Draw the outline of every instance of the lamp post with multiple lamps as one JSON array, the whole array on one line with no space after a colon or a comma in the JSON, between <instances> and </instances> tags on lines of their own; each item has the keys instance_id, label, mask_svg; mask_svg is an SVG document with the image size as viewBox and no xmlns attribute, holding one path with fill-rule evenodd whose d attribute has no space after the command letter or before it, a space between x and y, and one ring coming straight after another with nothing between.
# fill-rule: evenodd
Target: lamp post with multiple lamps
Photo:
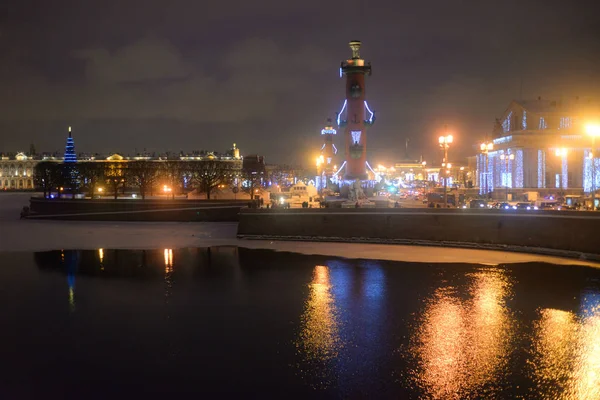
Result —
<instances>
[{"instance_id":1,"label":"lamp post with multiple lamps","mask_svg":"<svg viewBox=\"0 0 600 400\"><path fill-rule=\"evenodd\" d=\"M505 171L507 171L506 174L505 178L506 194L506 201L508 201L509 187L509 177L508 172L510 165L510 161L515 159L515 155L511 153L512 154L501 154L500 157L501 160L505 161L506 165ZM512 179L512 174L511 177Z\"/></svg>"},{"instance_id":2,"label":"lamp post with multiple lamps","mask_svg":"<svg viewBox=\"0 0 600 400\"><path fill-rule=\"evenodd\" d=\"M448 160L448 150L450 145L453 141L453 135L447 135L445 136L440 136L438 141L440 146L443 150L444 154L443 161L442 165L444 173L444 207L447 208L447 182L450 165L448 163L448 169L446 169L446 165Z\"/></svg>"},{"instance_id":3,"label":"lamp post with multiple lamps","mask_svg":"<svg viewBox=\"0 0 600 400\"><path fill-rule=\"evenodd\" d=\"M586 128L587 134L591 137L592 141L591 150L590 154L592 175L591 177L592 181L591 188L591 202L592 210L594 211L596 210L595 201L595 193L596 189L595 184L595 164L594 160L595 154L595 141L596 137L600 137L600 125L588 125Z\"/></svg>"},{"instance_id":4,"label":"lamp post with multiple lamps","mask_svg":"<svg viewBox=\"0 0 600 400\"><path fill-rule=\"evenodd\" d=\"M483 191L485 196L487 197L489 192L488 181L488 170L487 172L488 164L488 152L493 150L493 142L490 142L486 143L482 143L480 146L481 153L484 154L484 163L483 182Z\"/></svg>"}]
</instances>

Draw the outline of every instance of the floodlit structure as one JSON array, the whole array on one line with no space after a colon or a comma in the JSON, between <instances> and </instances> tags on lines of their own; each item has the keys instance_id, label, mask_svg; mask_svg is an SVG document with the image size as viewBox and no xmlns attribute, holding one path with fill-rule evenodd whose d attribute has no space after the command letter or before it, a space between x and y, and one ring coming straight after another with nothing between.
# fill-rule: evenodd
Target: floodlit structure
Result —
<instances>
[{"instance_id":1,"label":"floodlit structure","mask_svg":"<svg viewBox=\"0 0 600 400\"><path fill-rule=\"evenodd\" d=\"M71 126L69 126L68 129L68 135L66 145L65 147L64 160L65 163L76 163L77 161L77 157L75 152L74 141L73 137L72 136Z\"/></svg>"},{"instance_id":2,"label":"floodlit structure","mask_svg":"<svg viewBox=\"0 0 600 400\"><path fill-rule=\"evenodd\" d=\"M2 156L0 159L0 190L14 190L33 189L34 184L33 180L34 168L38 161L34 160L34 158L25 154L26 153L19 152L14 157Z\"/></svg>"},{"instance_id":3,"label":"floodlit structure","mask_svg":"<svg viewBox=\"0 0 600 400\"><path fill-rule=\"evenodd\" d=\"M593 189L600 188L600 158L598 153L593 151L593 137L585 132L590 120L597 119L599 109L595 103L585 100L560 101L539 99L528 101L512 101L503 114L496 122L491 142L485 144L477 158L477 181L481 195L488 192L501 193L495 197L504 197L507 191L515 196L535 190L543 196L555 194L590 195Z\"/></svg>"},{"instance_id":4,"label":"floodlit structure","mask_svg":"<svg viewBox=\"0 0 600 400\"><path fill-rule=\"evenodd\" d=\"M345 160L336 174L343 173L343 180L368 180L367 168L374 174L367 161L366 153L367 145L367 129L375 122L375 115L368 105L366 98L365 75L371 75L371 65L360 57L361 41L351 41L349 44L352 51L352 58L341 62L340 71L340 77L346 76L346 96L341 110L337 114L336 122L339 128L344 130L344 140Z\"/></svg>"},{"instance_id":5,"label":"floodlit structure","mask_svg":"<svg viewBox=\"0 0 600 400\"><path fill-rule=\"evenodd\" d=\"M327 188L329 182L335 171L336 164L335 161L335 157L337 153L337 148L333 142L333 140L337 133L337 131L333 126L331 119L327 119L327 124L321 131L321 136L323 139L323 144L320 151L320 155L316 159L317 172L316 181L315 179L316 185L319 190Z\"/></svg>"}]
</instances>

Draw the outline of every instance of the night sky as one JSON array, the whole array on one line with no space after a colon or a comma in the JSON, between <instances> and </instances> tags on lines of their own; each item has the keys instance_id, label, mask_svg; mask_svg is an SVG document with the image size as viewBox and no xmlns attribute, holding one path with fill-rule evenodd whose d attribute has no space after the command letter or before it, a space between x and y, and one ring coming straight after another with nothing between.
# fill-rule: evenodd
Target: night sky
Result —
<instances>
[{"instance_id":1,"label":"night sky","mask_svg":"<svg viewBox=\"0 0 600 400\"><path fill-rule=\"evenodd\" d=\"M270 0L171 1L97 0L4 0L0 5L0 152L27 151L32 141L39 151L63 150L67 126L72 124L78 152L101 152L227 150L235 141L244 154L265 154L267 162L311 163L320 148L319 133L327 117L333 117L343 102L344 82L339 77L339 62L351 55L347 42L354 39L363 41L361 55L373 64L373 75L367 79L367 96L379 119L368 133L368 156L372 164L391 162L404 157L405 139L410 137L410 157L440 158L436 142L446 123L456 140L449 159L470 153L474 143L481 140L512 99L523 98L597 97L600 92L600 25L593 1L530 1L524 0L484 1Z\"/></svg>"}]
</instances>

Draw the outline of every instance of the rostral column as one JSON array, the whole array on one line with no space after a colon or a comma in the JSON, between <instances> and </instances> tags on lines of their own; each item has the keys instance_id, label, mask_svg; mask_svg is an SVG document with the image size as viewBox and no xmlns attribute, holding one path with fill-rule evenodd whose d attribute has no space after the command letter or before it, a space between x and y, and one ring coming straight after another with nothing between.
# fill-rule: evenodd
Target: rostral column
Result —
<instances>
[{"instance_id":1,"label":"rostral column","mask_svg":"<svg viewBox=\"0 0 600 400\"><path fill-rule=\"evenodd\" d=\"M346 75L346 97L342 109L337 115L337 123L340 128L345 127L345 171L344 180L367 180L367 163L366 154L367 136L366 131L368 127L374 123L375 119L374 113L370 110L366 100L365 75L371 75L371 64L366 62L360 56L361 41L351 41L349 44L352 51L352 58L341 62L340 77Z\"/></svg>"}]
</instances>

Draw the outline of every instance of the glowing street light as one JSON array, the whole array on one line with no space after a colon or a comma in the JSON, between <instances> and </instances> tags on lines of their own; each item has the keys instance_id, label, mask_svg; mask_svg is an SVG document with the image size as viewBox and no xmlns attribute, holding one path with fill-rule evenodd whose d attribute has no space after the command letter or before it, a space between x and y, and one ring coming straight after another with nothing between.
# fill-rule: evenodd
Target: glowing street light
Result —
<instances>
[{"instance_id":1,"label":"glowing street light","mask_svg":"<svg viewBox=\"0 0 600 400\"><path fill-rule=\"evenodd\" d=\"M444 136L440 136L439 139L439 144L442 146L446 146L446 147L453 142L453 136L451 135L448 135Z\"/></svg>"},{"instance_id":2,"label":"glowing street light","mask_svg":"<svg viewBox=\"0 0 600 400\"><path fill-rule=\"evenodd\" d=\"M453 135L447 135L445 136L440 136L438 140L440 147L443 149L444 153L443 163L446 163L448 158L448 150L451 143L453 143ZM444 178L444 207L447 208L447 186L448 172L446 172Z\"/></svg>"},{"instance_id":3,"label":"glowing street light","mask_svg":"<svg viewBox=\"0 0 600 400\"><path fill-rule=\"evenodd\" d=\"M567 155L568 150L565 148L557 148L555 152L555 155L558 157L566 157Z\"/></svg>"},{"instance_id":4,"label":"glowing street light","mask_svg":"<svg viewBox=\"0 0 600 400\"><path fill-rule=\"evenodd\" d=\"M483 182L484 186L483 191L486 196L487 196L489 191L488 184L488 174L487 170L488 158L488 152L492 151L494 146L492 141L487 143L481 143L480 148L482 154L484 154L484 163Z\"/></svg>"},{"instance_id":5,"label":"glowing street light","mask_svg":"<svg viewBox=\"0 0 600 400\"><path fill-rule=\"evenodd\" d=\"M589 136L593 137L597 137L600 136L600 123L599 125L593 124L588 124L586 127L586 132Z\"/></svg>"},{"instance_id":6,"label":"glowing street light","mask_svg":"<svg viewBox=\"0 0 600 400\"><path fill-rule=\"evenodd\" d=\"M169 186L165 185L163 186L163 191L167 197L167 199L169 194L172 190Z\"/></svg>"}]
</instances>

